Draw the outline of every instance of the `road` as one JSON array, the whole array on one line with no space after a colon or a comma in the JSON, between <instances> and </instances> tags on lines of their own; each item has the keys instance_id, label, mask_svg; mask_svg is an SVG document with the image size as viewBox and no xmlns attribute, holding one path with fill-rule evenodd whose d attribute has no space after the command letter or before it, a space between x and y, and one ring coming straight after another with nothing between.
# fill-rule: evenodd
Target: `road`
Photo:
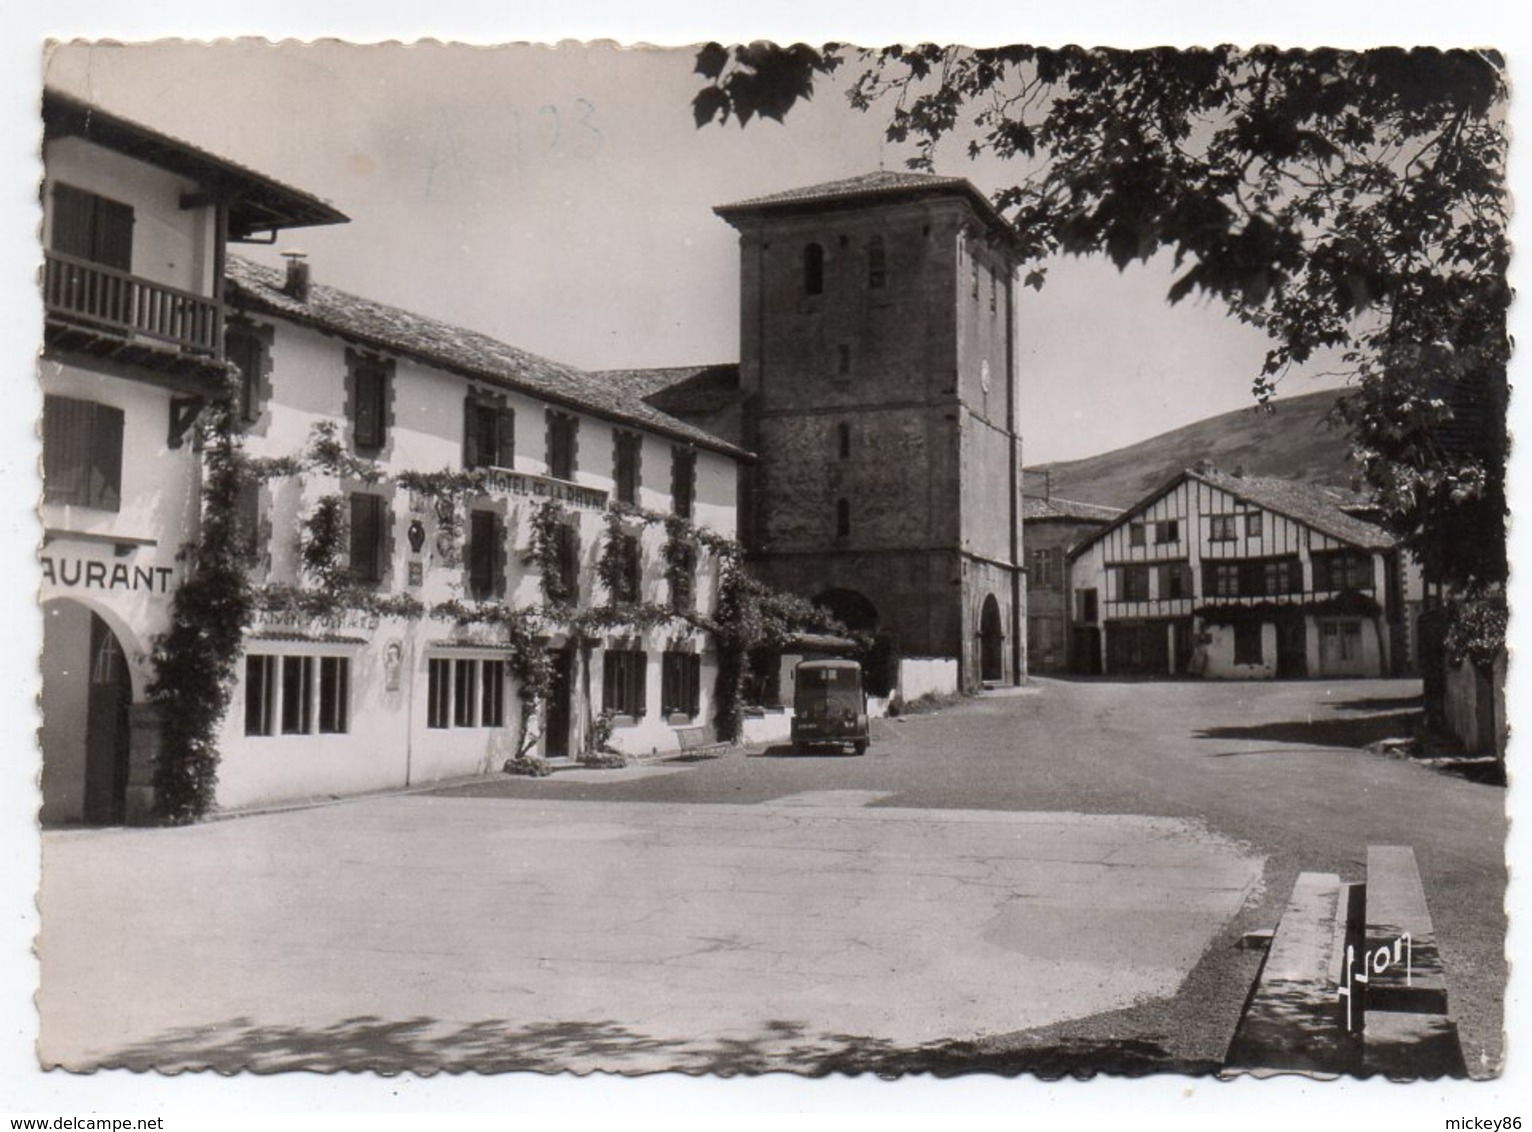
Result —
<instances>
[{"instance_id":1,"label":"road","mask_svg":"<svg viewBox=\"0 0 1532 1132\"><path fill-rule=\"evenodd\" d=\"M1367 844L1405 844L1414 847L1448 969L1454 1009L1471 1074L1490 1075L1501 1060L1504 981L1506 791L1360 749L1369 740L1408 733L1419 704L1418 680L1359 680L1256 683L1036 680L1032 694L973 700L942 713L876 724L873 752L866 760L774 754L707 765L697 773L621 783L553 782L559 796L698 803L761 801L806 788L888 790L879 805L1165 816L1201 822L1212 832L1249 846L1265 858L1263 894L1236 921L1175 999L1010 1040L1046 1053L1050 1067L1075 1065L1061 1050L1078 1048L1086 1061L1123 1031L1154 1034L1154 1042L1132 1051L1145 1067L1206 1065L1226 1039L1255 969L1251 954L1228 945L1247 929L1273 926L1299 871L1337 872L1346 880L1364 880ZM545 785L506 779L461 791L500 796L549 796Z\"/></svg>"},{"instance_id":2,"label":"road","mask_svg":"<svg viewBox=\"0 0 1532 1132\"><path fill-rule=\"evenodd\" d=\"M1415 845L1436 919L1470 1067L1487 1074L1498 1063L1503 960L1503 791L1357 750L1354 744L1400 724L1413 688L1392 682L1195 685L1041 681L1027 694L970 701L940 714L878 724L872 754L860 758L736 752L713 761L493 780L176 830L61 831L44 835L43 1056L68 1064L309 1068L684 1068L718 1071L870 1069L1200 1070L1217 1064L1258 959L1232 945L1244 929L1272 924L1297 871L1320 869L1358 878L1369 842Z\"/></svg>"}]
</instances>

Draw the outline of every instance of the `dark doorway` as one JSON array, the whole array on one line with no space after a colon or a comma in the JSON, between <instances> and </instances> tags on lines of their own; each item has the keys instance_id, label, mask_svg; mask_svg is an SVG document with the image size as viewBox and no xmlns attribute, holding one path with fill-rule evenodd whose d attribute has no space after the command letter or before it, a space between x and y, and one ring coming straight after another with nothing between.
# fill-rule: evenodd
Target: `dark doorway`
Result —
<instances>
[{"instance_id":1,"label":"dark doorway","mask_svg":"<svg viewBox=\"0 0 1532 1132\"><path fill-rule=\"evenodd\" d=\"M112 630L99 616L91 614L89 666L86 723L85 780L83 815L86 822L94 824L117 824L125 819L129 758L129 711L131 688L125 653Z\"/></svg>"},{"instance_id":2,"label":"dark doorway","mask_svg":"<svg viewBox=\"0 0 1532 1132\"><path fill-rule=\"evenodd\" d=\"M980 625L980 662L981 680L988 682L998 682L1004 680L1004 634L997 599L991 594L986 596L982 607Z\"/></svg>"},{"instance_id":3,"label":"dark doorway","mask_svg":"<svg viewBox=\"0 0 1532 1132\"><path fill-rule=\"evenodd\" d=\"M1299 678L1307 676L1306 639L1304 621L1297 617L1283 617L1276 620L1277 636L1277 665L1276 674L1278 678Z\"/></svg>"},{"instance_id":4,"label":"dark doorway","mask_svg":"<svg viewBox=\"0 0 1532 1132\"><path fill-rule=\"evenodd\" d=\"M551 676L545 713L545 758L565 758L570 754L570 732L572 717L573 666L574 652L571 647L549 650Z\"/></svg>"},{"instance_id":5,"label":"dark doorway","mask_svg":"<svg viewBox=\"0 0 1532 1132\"><path fill-rule=\"evenodd\" d=\"M825 591L813 599L814 603L827 611L844 625L849 630L871 634L877 630L879 621L877 609L869 599L854 590L837 588Z\"/></svg>"},{"instance_id":6,"label":"dark doorway","mask_svg":"<svg viewBox=\"0 0 1532 1132\"><path fill-rule=\"evenodd\" d=\"M1099 676L1102 672L1102 663L1101 640L1099 632L1093 628L1077 627L1072 630L1073 635L1070 670L1080 675Z\"/></svg>"},{"instance_id":7,"label":"dark doorway","mask_svg":"<svg viewBox=\"0 0 1532 1132\"><path fill-rule=\"evenodd\" d=\"M1164 675L1170 673L1170 656L1167 623L1163 621L1141 623L1109 623L1106 627L1106 648L1107 670L1110 675Z\"/></svg>"},{"instance_id":8,"label":"dark doorway","mask_svg":"<svg viewBox=\"0 0 1532 1132\"><path fill-rule=\"evenodd\" d=\"M1191 658L1194 648L1194 638L1193 625L1190 618L1183 618L1172 621L1173 673L1184 676L1189 671Z\"/></svg>"}]
</instances>

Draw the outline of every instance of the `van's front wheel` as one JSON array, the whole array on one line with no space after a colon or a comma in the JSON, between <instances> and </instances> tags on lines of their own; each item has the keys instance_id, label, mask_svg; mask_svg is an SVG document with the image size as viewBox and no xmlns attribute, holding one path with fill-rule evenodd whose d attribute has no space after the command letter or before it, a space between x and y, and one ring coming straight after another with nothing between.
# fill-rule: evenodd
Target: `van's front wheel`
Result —
<instances>
[{"instance_id":1,"label":"van's front wheel","mask_svg":"<svg viewBox=\"0 0 1532 1132\"><path fill-rule=\"evenodd\" d=\"M869 744L865 741L857 741L853 746L854 754L858 756L865 755Z\"/></svg>"}]
</instances>

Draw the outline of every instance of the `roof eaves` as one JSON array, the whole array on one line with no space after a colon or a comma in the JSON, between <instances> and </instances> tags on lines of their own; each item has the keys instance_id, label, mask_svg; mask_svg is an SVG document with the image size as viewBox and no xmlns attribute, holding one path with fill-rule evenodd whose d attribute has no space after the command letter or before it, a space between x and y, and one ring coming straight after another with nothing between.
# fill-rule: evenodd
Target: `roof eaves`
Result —
<instances>
[{"instance_id":1,"label":"roof eaves","mask_svg":"<svg viewBox=\"0 0 1532 1132\"><path fill-rule=\"evenodd\" d=\"M356 343L405 357L476 380L484 381L599 418L635 426L748 463L758 461L755 454L676 419L646 404L647 413L626 414L591 404L492 368L445 355L402 340L369 333L337 317L327 316L303 304L279 301L257 289L230 278L230 287L251 307L296 323L338 335Z\"/></svg>"},{"instance_id":2,"label":"roof eaves","mask_svg":"<svg viewBox=\"0 0 1532 1132\"><path fill-rule=\"evenodd\" d=\"M849 208L869 199L886 200L938 195L958 195L968 200L987 223L1014 244L1020 244L1020 234L987 197L965 178L939 178L929 183L910 183L873 186L816 196L797 197L785 195L761 198L714 206L714 214L732 224L735 218L748 218L776 214L803 214Z\"/></svg>"},{"instance_id":3,"label":"roof eaves","mask_svg":"<svg viewBox=\"0 0 1532 1132\"><path fill-rule=\"evenodd\" d=\"M308 227L350 222L350 218L327 201L239 163L58 90L45 88L43 98L43 117L46 129L87 138L97 144L148 160L155 157L165 167L205 184L221 184L231 180L265 195L268 203L252 202L250 206L270 217L270 221L244 226L240 235L279 228ZM237 200L230 207L237 211L243 207Z\"/></svg>"}]
</instances>

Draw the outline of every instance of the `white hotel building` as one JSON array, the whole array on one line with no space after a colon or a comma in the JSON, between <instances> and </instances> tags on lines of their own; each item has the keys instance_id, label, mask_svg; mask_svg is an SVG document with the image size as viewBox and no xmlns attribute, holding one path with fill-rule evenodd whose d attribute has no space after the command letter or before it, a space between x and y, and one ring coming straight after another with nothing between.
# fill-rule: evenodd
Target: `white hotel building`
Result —
<instances>
[{"instance_id":1,"label":"white hotel building","mask_svg":"<svg viewBox=\"0 0 1532 1132\"><path fill-rule=\"evenodd\" d=\"M240 503L249 576L260 591L323 591L303 558L321 511L338 520L331 584L414 605L408 617L348 608L302 613L269 601L250 626L220 741L216 806L230 810L486 773L520 750L555 758L587 748L596 712L611 714L614 747L634 752L675 749L678 730L711 720L716 663L709 636L692 625L712 612L720 564L708 542L735 536L740 449L656 409L607 381L471 332L309 282L302 263L285 274L226 254L231 241L270 242L278 231L348 219L324 201L149 129L50 91L45 98L43 441L40 572L44 618L42 819L49 824L137 821L152 817L161 721L148 696L155 646L187 567L179 553L200 537L204 468L193 425L234 366L244 382L239 410L244 450L258 468ZM541 606L546 590L532 530L556 500L558 567L576 613L620 607L676 610L680 616L625 625L620 615L576 635L553 619L538 642L553 664L553 692L524 735L505 629L493 623L432 616L440 604ZM441 477L482 468L481 491L448 506L399 482L410 473ZM327 428L342 458L320 467L310 460L318 425ZM623 548L621 571L597 570L614 535ZM692 569L674 569L681 539Z\"/></svg>"}]
</instances>

